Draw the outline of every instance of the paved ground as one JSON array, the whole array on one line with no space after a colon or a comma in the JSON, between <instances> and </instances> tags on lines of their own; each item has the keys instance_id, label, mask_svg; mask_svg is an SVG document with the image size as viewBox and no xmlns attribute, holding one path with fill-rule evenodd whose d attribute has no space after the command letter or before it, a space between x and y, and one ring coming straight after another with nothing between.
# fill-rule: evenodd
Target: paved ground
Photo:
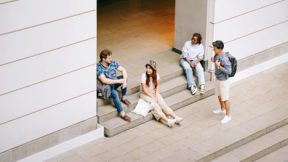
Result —
<instances>
[{"instance_id":1,"label":"paved ground","mask_svg":"<svg viewBox=\"0 0 288 162\"><path fill-rule=\"evenodd\" d=\"M94 162L111 161L115 162L134 161L152 162L155 161L194 161L208 154L244 137L252 132L263 129L279 119L288 117L288 110L287 106L288 102L288 63L286 63L236 83L231 87L232 117L232 122L223 125L219 122L224 116L216 116L211 113L212 109L218 107L216 96L213 96L201 101L180 109L176 113L184 118L182 125L169 128L155 121L151 121L110 138L105 138L94 141L76 149L63 154L49 160L49 162ZM282 151L276 153L279 159L288 159L287 155Z\"/></svg>"}]
</instances>

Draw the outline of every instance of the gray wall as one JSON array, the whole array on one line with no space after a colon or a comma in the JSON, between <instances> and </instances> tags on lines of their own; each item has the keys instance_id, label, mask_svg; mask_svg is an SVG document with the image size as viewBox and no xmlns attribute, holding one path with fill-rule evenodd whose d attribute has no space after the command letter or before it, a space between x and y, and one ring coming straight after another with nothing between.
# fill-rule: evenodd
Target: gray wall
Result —
<instances>
[{"instance_id":1,"label":"gray wall","mask_svg":"<svg viewBox=\"0 0 288 162\"><path fill-rule=\"evenodd\" d=\"M175 27L174 48L175 48L181 51L185 41L190 40L193 33L198 32L204 37L202 41L204 45L206 40L207 16L207 0L176 0L175 3Z\"/></svg>"}]
</instances>

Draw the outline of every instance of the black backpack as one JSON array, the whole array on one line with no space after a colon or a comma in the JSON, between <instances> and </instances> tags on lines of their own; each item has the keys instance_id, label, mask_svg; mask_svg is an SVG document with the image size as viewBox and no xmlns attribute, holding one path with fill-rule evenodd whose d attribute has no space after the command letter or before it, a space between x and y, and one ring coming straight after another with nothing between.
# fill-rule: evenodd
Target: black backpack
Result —
<instances>
[{"instance_id":1,"label":"black backpack","mask_svg":"<svg viewBox=\"0 0 288 162\"><path fill-rule=\"evenodd\" d=\"M229 74L229 77L234 77L235 73L236 75L237 69L237 59L228 52L225 54L228 56L229 60L231 63L231 74Z\"/></svg>"}]
</instances>

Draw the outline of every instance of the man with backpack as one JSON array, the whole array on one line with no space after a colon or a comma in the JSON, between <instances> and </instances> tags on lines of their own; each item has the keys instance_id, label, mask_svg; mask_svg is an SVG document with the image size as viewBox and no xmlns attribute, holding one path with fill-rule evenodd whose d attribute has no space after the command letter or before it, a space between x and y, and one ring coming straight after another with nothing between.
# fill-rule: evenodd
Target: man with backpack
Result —
<instances>
[{"instance_id":1,"label":"man with backpack","mask_svg":"<svg viewBox=\"0 0 288 162\"><path fill-rule=\"evenodd\" d=\"M216 110L213 111L214 114L225 114L224 118L221 121L222 124L228 123L231 119L230 110L229 91L230 85L230 81L229 77L235 76L234 75L236 71L235 66L236 65L237 65L236 59L232 56L228 53L224 53L223 51L224 47L224 43L220 40L216 40L218 41L213 42L213 49L215 53L215 54L214 58L211 58L211 61L215 63L215 74L216 78L215 85L215 91L218 98L220 104L220 108ZM234 68L232 71L232 65L230 60L234 59L233 64L234 64ZM233 75L232 73L233 70Z\"/></svg>"},{"instance_id":2,"label":"man with backpack","mask_svg":"<svg viewBox=\"0 0 288 162\"><path fill-rule=\"evenodd\" d=\"M125 113L121 104L122 101L125 105L130 105L130 103L127 99L126 97L127 87L127 73L126 69L113 60L112 59L112 53L110 50L106 49L100 52L100 60L98 64L97 62L97 78L99 82L97 86L97 91L103 92L101 96L105 99L109 98L111 96L119 114L122 119L129 122L131 121L131 118ZM121 92L122 96L120 100L117 89L121 86ZM117 71L122 72L123 76L117 76L116 73ZM101 87L98 86L99 84Z\"/></svg>"}]
</instances>

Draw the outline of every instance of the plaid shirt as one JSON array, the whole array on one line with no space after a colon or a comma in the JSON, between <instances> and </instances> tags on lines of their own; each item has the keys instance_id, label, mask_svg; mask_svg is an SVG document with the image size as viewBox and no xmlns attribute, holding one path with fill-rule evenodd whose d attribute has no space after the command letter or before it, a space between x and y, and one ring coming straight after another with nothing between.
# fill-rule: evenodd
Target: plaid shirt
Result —
<instances>
[{"instance_id":1,"label":"plaid shirt","mask_svg":"<svg viewBox=\"0 0 288 162\"><path fill-rule=\"evenodd\" d=\"M97 64L97 78L99 78L99 76L104 75L105 75L106 78L113 79L117 79L117 77L116 72L120 65L121 64L116 63L118 62L112 61L111 62L107 68L103 66L100 62L98 63Z\"/></svg>"}]
</instances>

